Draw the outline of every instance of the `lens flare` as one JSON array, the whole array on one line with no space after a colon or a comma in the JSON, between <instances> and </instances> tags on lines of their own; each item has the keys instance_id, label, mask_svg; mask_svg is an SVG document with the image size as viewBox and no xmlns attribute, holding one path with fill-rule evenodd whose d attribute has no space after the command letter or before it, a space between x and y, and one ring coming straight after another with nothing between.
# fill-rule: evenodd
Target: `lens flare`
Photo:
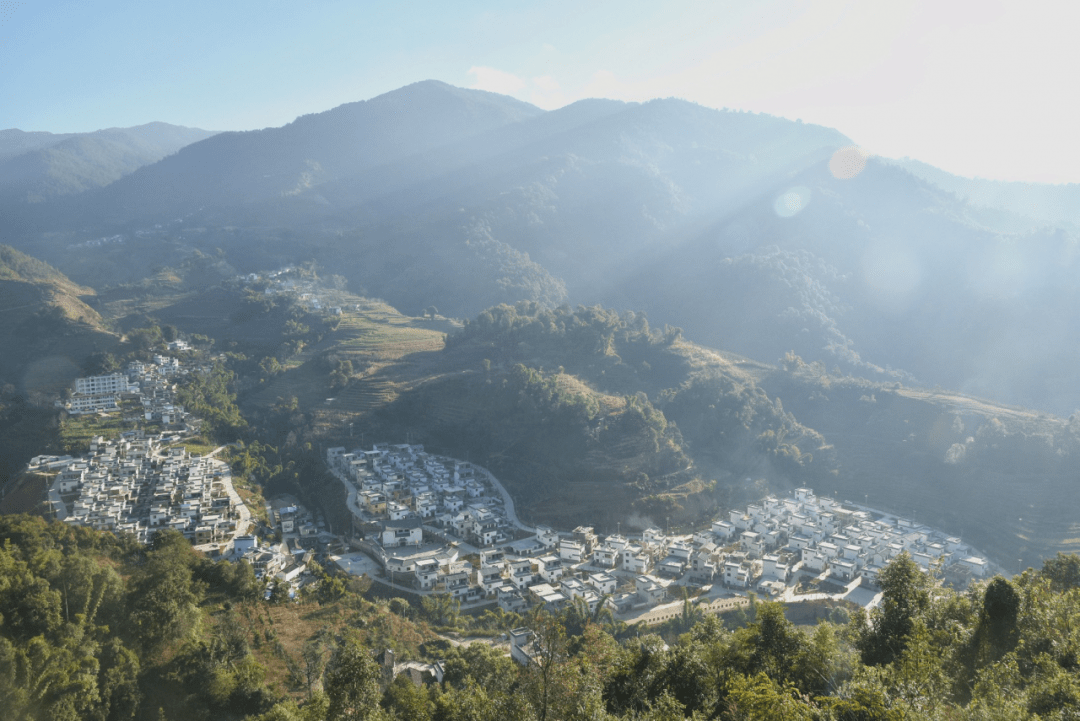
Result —
<instances>
[{"instance_id":1,"label":"lens flare","mask_svg":"<svg viewBox=\"0 0 1080 721\"><path fill-rule=\"evenodd\" d=\"M797 186L790 189L775 199L774 204L774 211L779 217L786 218L794 216L801 211L808 205L811 195L809 188L802 186Z\"/></svg>"},{"instance_id":2,"label":"lens flare","mask_svg":"<svg viewBox=\"0 0 1080 721\"><path fill-rule=\"evenodd\" d=\"M852 179L863 171L870 154L858 146L848 146L838 149L829 160L829 170L836 179Z\"/></svg>"}]
</instances>

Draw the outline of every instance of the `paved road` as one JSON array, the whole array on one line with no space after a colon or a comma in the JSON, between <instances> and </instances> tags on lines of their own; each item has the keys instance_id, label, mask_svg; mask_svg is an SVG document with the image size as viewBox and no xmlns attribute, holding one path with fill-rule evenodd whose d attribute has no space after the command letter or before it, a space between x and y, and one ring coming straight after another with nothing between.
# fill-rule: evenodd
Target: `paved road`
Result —
<instances>
[{"instance_id":1,"label":"paved road","mask_svg":"<svg viewBox=\"0 0 1080 721\"><path fill-rule=\"evenodd\" d=\"M211 462L221 470L221 475L220 479L224 484L232 505L237 511L238 517L235 530L230 537L212 543L199 546L195 546L196 550L207 552L213 548L217 548L224 543L230 543L238 536L246 535L249 531L252 524L250 510L241 498L233 486L231 472L227 463L213 458ZM224 447L220 447L208 455L212 456Z\"/></svg>"},{"instance_id":2,"label":"paved road","mask_svg":"<svg viewBox=\"0 0 1080 721\"><path fill-rule=\"evenodd\" d=\"M357 490L351 481L339 470L327 464L327 467L331 472L345 487L347 494L347 506L354 516L360 519L365 518L358 504L357 497Z\"/></svg>"},{"instance_id":3,"label":"paved road","mask_svg":"<svg viewBox=\"0 0 1080 721\"><path fill-rule=\"evenodd\" d=\"M516 514L513 500L503 485L494 476L488 469L473 465L486 476L493 486L500 494L504 501L505 515L510 523L521 530L531 533L536 533L536 528L528 526L520 522Z\"/></svg>"},{"instance_id":4,"label":"paved road","mask_svg":"<svg viewBox=\"0 0 1080 721\"><path fill-rule=\"evenodd\" d=\"M56 520L64 521L69 514L58 489L60 474L57 474L56 478L48 493L50 502L53 509Z\"/></svg>"}]
</instances>

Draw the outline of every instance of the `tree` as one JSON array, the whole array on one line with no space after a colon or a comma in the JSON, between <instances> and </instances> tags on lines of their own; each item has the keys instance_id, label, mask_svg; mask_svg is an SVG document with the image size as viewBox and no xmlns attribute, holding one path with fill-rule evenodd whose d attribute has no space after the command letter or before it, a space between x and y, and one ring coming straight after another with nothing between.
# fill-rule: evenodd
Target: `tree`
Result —
<instances>
[{"instance_id":1,"label":"tree","mask_svg":"<svg viewBox=\"0 0 1080 721\"><path fill-rule=\"evenodd\" d=\"M756 630L752 645L751 668L753 672L764 671L773 679L785 681L790 680L793 662L805 643L804 635L786 618L782 604L766 601L758 606L757 619L752 628Z\"/></svg>"},{"instance_id":2,"label":"tree","mask_svg":"<svg viewBox=\"0 0 1080 721\"><path fill-rule=\"evenodd\" d=\"M433 706L426 690L421 686L414 684L408 674L400 674L389 684L383 697L383 707L396 714L397 718L413 721L429 721L432 717Z\"/></svg>"},{"instance_id":3,"label":"tree","mask_svg":"<svg viewBox=\"0 0 1080 721\"><path fill-rule=\"evenodd\" d=\"M171 530L156 533L152 542L153 550L148 553L148 562L135 577L128 594L129 626L145 652L152 652L160 649L165 643L182 637L193 627L198 616L197 606L201 595L193 585L190 565L194 560L194 551L181 534Z\"/></svg>"},{"instance_id":4,"label":"tree","mask_svg":"<svg viewBox=\"0 0 1080 721\"><path fill-rule=\"evenodd\" d=\"M274 583L269 600L272 604L279 604L286 603L289 599L289 594L291 590L291 584L283 580L279 580Z\"/></svg>"},{"instance_id":5,"label":"tree","mask_svg":"<svg viewBox=\"0 0 1080 721\"><path fill-rule=\"evenodd\" d=\"M929 590L932 582L929 576L922 572L906 551L892 560L878 576L883 595L881 605L871 613L870 628L858 629L859 636L857 644L864 663L868 665L882 665L890 663L904 651L915 618L926 611L930 603Z\"/></svg>"},{"instance_id":6,"label":"tree","mask_svg":"<svg viewBox=\"0 0 1080 721\"><path fill-rule=\"evenodd\" d=\"M537 710L539 721L547 721L556 693L556 680L560 668L567 656L567 641L565 629L556 617L541 611L534 617L530 626L534 636L533 653L532 658L534 663L530 667L534 676L534 706Z\"/></svg>"},{"instance_id":7,"label":"tree","mask_svg":"<svg viewBox=\"0 0 1080 721\"><path fill-rule=\"evenodd\" d=\"M430 621L438 625L451 626L456 624L460 610L460 602L447 593L442 593L422 597L421 602L422 610Z\"/></svg>"},{"instance_id":8,"label":"tree","mask_svg":"<svg viewBox=\"0 0 1080 721\"><path fill-rule=\"evenodd\" d=\"M1057 591L1064 591L1075 588L1080 588L1080 557L1075 554L1065 554L1059 552L1055 558L1046 560L1043 565L1040 574L1050 580L1053 589Z\"/></svg>"},{"instance_id":9,"label":"tree","mask_svg":"<svg viewBox=\"0 0 1080 721\"><path fill-rule=\"evenodd\" d=\"M307 641L304 645L301 652L303 674L309 697L313 692L314 686L322 676L326 663L324 649L324 640L321 634Z\"/></svg>"},{"instance_id":10,"label":"tree","mask_svg":"<svg viewBox=\"0 0 1080 721\"><path fill-rule=\"evenodd\" d=\"M504 655L502 651L482 643L475 643L466 647L455 649L447 657L445 665L444 684L462 689L472 680L490 692L508 693L516 679L515 666L513 661Z\"/></svg>"},{"instance_id":11,"label":"tree","mask_svg":"<svg viewBox=\"0 0 1080 721\"><path fill-rule=\"evenodd\" d=\"M764 672L751 677L740 675L732 679L726 691L729 718L735 721L808 721L814 716L808 706L797 701L792 689L781 687Z\"/></svg>"},{"instance_id":12,"label":"tree","mask_svg":"<svg viewBox=\"0 0 1080 721\"><path fill-rule=\"evenodd\" d=\"M984 634L994 661L1012 649L1016 642L1015 635L1020 604L1020 597L1013 585L1001 576L997 576L988 585L984 595L983 612L980 619L980 629Z\"/></svg>"},{"instance_id":13,"label":"tree","mask_svg":"<svg viewBox=\"0 0 1080 721\"><path fill-rule=\"evenodd\" d=\"M324 682L324 688L328 700L327 721L363 721L375 712L381 696L379 689L382 669L363 645L355 631L349 630L336 646L329 663Z\"/></svg>"}]
</instances>

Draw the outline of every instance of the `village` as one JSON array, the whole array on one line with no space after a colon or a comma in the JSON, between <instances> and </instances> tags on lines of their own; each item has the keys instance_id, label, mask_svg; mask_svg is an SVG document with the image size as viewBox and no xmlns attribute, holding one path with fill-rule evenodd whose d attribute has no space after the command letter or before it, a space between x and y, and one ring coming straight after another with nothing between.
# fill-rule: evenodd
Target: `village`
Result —
<instances>
[{"instance_id":1,"label":"village","mask_svg":"<svg viewBox=\"0 0 1080 721\"><path fill-rule=\"evenodd\" d=\"M379 444L368 450L327 449L327 464L346 486L359 552L330 557L349 573L370 575L399 590L415 594L448 594L466 607L495 604L506 612L519 612L537 604L556 612L580 598L593 611L603 603L619 618L651 622L671 616L665 605L682 598L683 592L699 595L705 609L726 610L746 599L747 592L790 602L841 598L869 608L881 599L876 577L890 560L906 551L923 570L962 588L969 580L987 577L993 571L988 560L960 539L881 511L816 495L811 489L798 488L787 498L770 496L713 522L710 528L690 534L669 534L650 527L640 533L599 536L588 526L561 533L544 526L530 528L517 520L510 497L490 472L474 464L425 452L422 446Z\"/></svg>"},{"instance_id":2,"label":"village","mask_svg":"<svg viewBox=\"0 0 1080 721\"><path fill-rule=\"evenodd\" d=\"M228 541L247 529L248 511L233 488L228 465L209 456L191 455L182 445L171 445L197 432L202 424L175 401L175 379L191 373L209 373L209 365L182 362L178 357L154 354L152 362L131 362L123 372L75 379L74 392L62 405L71 415L125 413L125 420L159 428L157 433L137 428L108 439L97 435L90 440L87 454L81 457L38 456L30 460L29 472L54 473L49 493L51 512L56 519L101 530L130 533L142 543L148 543L156 529L173 528L197 545ZM179 353L190 349L183 340L171 341L168 349Z\"/></svg>"},{"instance_id":3,"label":"village","mask_svg":"<svg viewBox=\"0 0 1080 721\"><path fill-rule=\"evenodd\" d=\"M265 509L274 528L263 528L263 541L253 532L258 525L234 487L228 463L213 457L221 448L205 455L191 454L182 444L183 439L198 433L202 423L175 400L176 380L192 373L210 373L210 365L154 353L151 362L132 362L121 372L75 379L73 393L58 405L72 415L123 413L126 421L157 429L131 429L111 438L91 437L87 454L79 457L43 455L32 458L26 471L51 477L47 500L51 516L65 523L130 535L142 544L149 544L158 530L174 529L211 558L249 562L258 578L272 584L284 582L292 599L304 582L313 580L306 571L315 551L327 548L335 540L325 529L325 521L290 499L277 499ZM182 354L190 348L184 340L170 341L168 351Z\"/></svg>"},{"instance_id":4,"label":"village","mask_svg":"<svg viewBox=\"0 0 1080 721\"><path fill-rule=\"evenodd\" d=\"M342 307L333 305L326 299L326 287L317 280L306 278L294 266L287 266L275 271L259 273L251 273L234 277L244 288L261 288L263 293L268 296L288 294L296 296L297 301L309 311L317 313L326 313L332 316L340 316L344 313Z\"/></svg>"},{"instance_id":5,"label":"village","mask_svg":"<svg viewBox=\"0 0 1080 721\"><path fill-rule=\"evenodd\" d=\"M175 442L199 429L200 422L174 401L175 378L209 369L170 356L154 355L152 363L132 362L125 372L77 379L65 406L69 413L112 413L138 406L138 420L160 427L160 433L132 429L113 439L94 437L85 457L38 456L31 461L29 471L54 474L48 496L54 517L64 522L131 535L147 544L158 529L173 528L212 557L248 561L259 578L287 585L291 597L308 580L307 565L317 550L347 574L366 575L398 591L416 595L446 594L467 608L498 607L506 612L520 612L537 605L554 612L580 600L594 613L601 604L622 620L654 622L669 618L680 599L693 594L705 611L723 612L746 602L748 592L789 602L836 599L871 608L880 598L876 577L890 560L906 551L923 570L959 588L994 571L987 559L961 540L903 518L798 488L787 498L771 496L713 521L710 528L687 534L671 534L656 528L600 536L589 526L558 532L546 526L530 527L518 520L510 494L489 471L476 464L426 452L420 444L377 444L368 450L337 447L326 450L327 467L344 485L353 523L344 541L327 532L323 520L291 498L273 499L266 509L278 541L263 545L252 531L251 514L234 490L228 464L209 455L193 455ZM344 549L347 542L353 551L326 555L330 547ZM187 350L178 340L174 352Z\"/></svg>"}]
</instances>

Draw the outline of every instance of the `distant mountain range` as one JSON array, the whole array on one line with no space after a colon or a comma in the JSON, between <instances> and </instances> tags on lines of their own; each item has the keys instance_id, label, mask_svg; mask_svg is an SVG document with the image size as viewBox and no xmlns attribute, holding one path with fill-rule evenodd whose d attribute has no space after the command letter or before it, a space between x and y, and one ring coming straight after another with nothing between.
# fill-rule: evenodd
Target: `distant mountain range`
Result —
<instances>
[{"instance_id":1,"label":"distant mountain range","mask_svg":"<svg viewBox=\"0 0 1080 721\"><path fill-rule=\"evenodd\" d=\"M1068 225L1073 230L1080 229L1080 183L1054 184L1026 182L1010 182L968 178L951 174L921 161L905 158L889 161L942 189L952 193L976 207L997 213L984 215L990 225L999 225L1010 230L1019 227L1049 225Z\"/></svg>"},{"instance_id":2,"label":"distant mountain range","mask_svg":"<svg viewBox=\"0 0 1080 721\"><path fill-rule=\"evenodd\" d=\"M695 341L773 363L791 350L807 361L878 380L947 387L1064 414L1080 406L1080 372L1075 368L1078 259L1072 215L1045 211L1033 223L1008 204L980 205L972 186L963 198L942 173L860 156L836 130L756 114L713 110L671 98L640 104L588 99L549 113L508 97L426 81L375 98L300 118L281 128L214 135L103 186L9 209L4 229L11 243L51 262L82 284L135 282L157 267L177 266L197 251L223 254L229 265L243 272L314 259L326 273L342 274L354 290L385 299L409 314L434 304L442 314L469 317L498 302L595 303L647 313L652 323L678 325Z\"/></svg>"},{"instance_id":3,"label":"distant mountain range","mask_svg":"<svg viewBox=\"0 0 1080 721\"><path fill-rule=\"evenodd\" d=\"M212 136L214 132L156 122L130 128L113 128L89 133L69 134L56 134L9 129L0 131L0 202L7 203L40 203L55 197L77 194L90 189L103 187L142 167L158 161L185 146Z\"/></svg>"}]
</instances>

